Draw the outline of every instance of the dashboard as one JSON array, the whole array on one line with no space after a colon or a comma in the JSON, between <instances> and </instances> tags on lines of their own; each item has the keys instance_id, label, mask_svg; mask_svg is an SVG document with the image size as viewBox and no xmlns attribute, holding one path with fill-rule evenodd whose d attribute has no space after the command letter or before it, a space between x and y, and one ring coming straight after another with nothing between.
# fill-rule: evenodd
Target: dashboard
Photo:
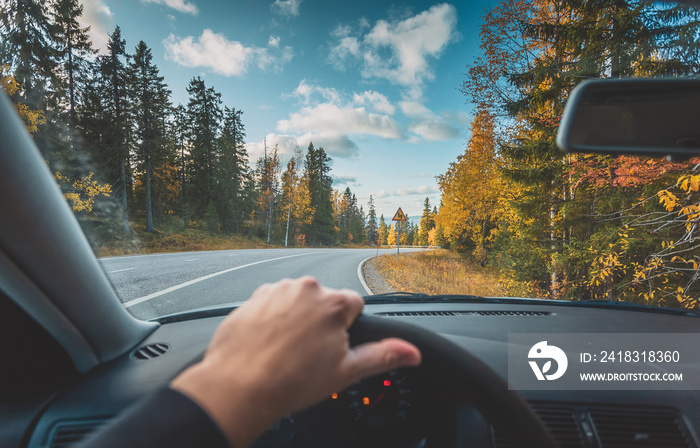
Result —
<instances>
[{"instance_id":1,"label":"dashboard","mask_svg":"<svg viewBox=\"0 0 700 448\"><path fill-rule=\"evenodd\" d=\"M266 432L254 446L255 448L272 447L295 447L299 446L320 447L366 447L407 448L422 447L425 439L426 405L421 381L416 373L410 370L400 369L366 379L352 385L345 390L334 393L327 399L309 409L282 419Z\"/></svg>"},{"instance_id":2,"label":"dashboard","mask_svg":"<svg viewBox=\"0 0 700 448\"><path fill-rule=\"evenodd\" d=\"M439 380L425 377L420 368L396 370L364 380L334 394L318 405L280 420L259 439L254 447L359 447L416 448L426 446L442 446L438 440L447 440L458 446L507 448L510 444L483 417L466 403L454 403ZM631 310L602 309L543 304L471 303L412 303L368 304L363 312L391 319L400 319L440 334L478 357L505 379L508 372L508 333L696 333L700 325L697 317ZM135 350L95 369L53 399L35 424L28 447L68 448L148 393L166 385L180 372L200 359L214 331L224 317L209 314L191 315L189 321L170 317ZM562 391L528 390L520 392L552 432L562 447L698 447L700 428L700 390L652 390ZM456 433L440 439L443 431L456 428Z\"/></svg>"}]
</instances>

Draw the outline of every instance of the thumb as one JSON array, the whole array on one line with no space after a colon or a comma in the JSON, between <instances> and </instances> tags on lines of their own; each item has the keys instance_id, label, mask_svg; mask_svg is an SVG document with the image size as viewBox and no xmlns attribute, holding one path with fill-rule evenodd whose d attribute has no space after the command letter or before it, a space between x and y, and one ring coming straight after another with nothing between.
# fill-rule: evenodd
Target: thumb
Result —
<instances>
[{"instance_id":1,"label":"thumb","mask_svg":"<svg viewBox=\"0 0 700 448\"><path fill-rule=\"evenodd\" d=\"M362 344L351 348L344 361L343 369L349 383L396 368L418 366L421 362L421 354L417 347L410 343L404 340L396 338L388 338L380 341Z\"/></svg>"}]
</instances>

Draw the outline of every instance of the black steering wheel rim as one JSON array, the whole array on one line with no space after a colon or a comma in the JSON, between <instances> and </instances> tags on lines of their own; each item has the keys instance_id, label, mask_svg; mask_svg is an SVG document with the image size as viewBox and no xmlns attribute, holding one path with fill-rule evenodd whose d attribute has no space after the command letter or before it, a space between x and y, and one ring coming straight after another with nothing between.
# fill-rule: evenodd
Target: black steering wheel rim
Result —
<instances>
[{"instance_id":1,"label":"black steering wheel rim","mask_svg":"<svg viewBox=\"0 0 700 448\"><path fill-rule=\"evenodd\" d=\"M513 446L523 447L554 448L558 446L546 427L523 398L517 392L508 389L507 383L486 364L453 342L423 328L405 322L361 314L349 329L350 342L352 346L391 337L402 338L416 345L421 351L423 359L421 368L425 374L441 380L440 384L451 387L456 401L468 403L477 410L506 436Z\"/></svg>"}]
</instances>

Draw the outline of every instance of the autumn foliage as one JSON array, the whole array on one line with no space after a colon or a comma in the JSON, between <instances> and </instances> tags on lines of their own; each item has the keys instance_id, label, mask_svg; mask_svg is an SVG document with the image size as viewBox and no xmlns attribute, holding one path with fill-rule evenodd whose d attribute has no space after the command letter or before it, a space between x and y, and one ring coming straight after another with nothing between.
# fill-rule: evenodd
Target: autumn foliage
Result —
<instances>
[{"instance_id":1,"label":"autumn foliage","mask_svg":"<svg viewBox=\"0 0 700 448\"><path fill-rule=\"evenodd\" d=\"M544 297L578 300L624 300L647 304L700 309L700 228L700 195L698 191L700 158L679 162L647 157L562 154L554 142L567 96L576 85L587 78L693 75L700 71L695 51L700 24L698 13L681 5L634 2L535 0L502 0L484 13L480 33L482 54L469 64L461 91L475 108L471 136L462 155L438 178L443 200L436 222L441 223L452 248L484 264L490 264L513 274L519 281L535 282Z\"/></svg>"}]
</instances>

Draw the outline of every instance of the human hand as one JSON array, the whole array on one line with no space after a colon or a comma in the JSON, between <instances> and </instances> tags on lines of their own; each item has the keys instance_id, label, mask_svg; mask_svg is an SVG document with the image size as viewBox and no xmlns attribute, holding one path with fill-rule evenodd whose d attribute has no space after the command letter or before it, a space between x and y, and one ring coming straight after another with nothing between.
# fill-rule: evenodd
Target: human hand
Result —
<instances>
[{"instance_id":1,"label":"human hand","mask_svg":"<svg viewBox=\"0 0 700 448\"><path fill-rule=\"evenodd\" d=\"M171 387L185 394L196 402L216 421L234 448L247 447L276 419L309 406L363 378L395 368L420 365L421 355L415 346L401 339L391 338L350 348L347 330L361 312L364 301L355 291L324 288L311 276L295 280L286 280L260 286L245 304L227 316L216 331L203 360L185 371L171 383Z\"/></svg>"}]
</instances>

